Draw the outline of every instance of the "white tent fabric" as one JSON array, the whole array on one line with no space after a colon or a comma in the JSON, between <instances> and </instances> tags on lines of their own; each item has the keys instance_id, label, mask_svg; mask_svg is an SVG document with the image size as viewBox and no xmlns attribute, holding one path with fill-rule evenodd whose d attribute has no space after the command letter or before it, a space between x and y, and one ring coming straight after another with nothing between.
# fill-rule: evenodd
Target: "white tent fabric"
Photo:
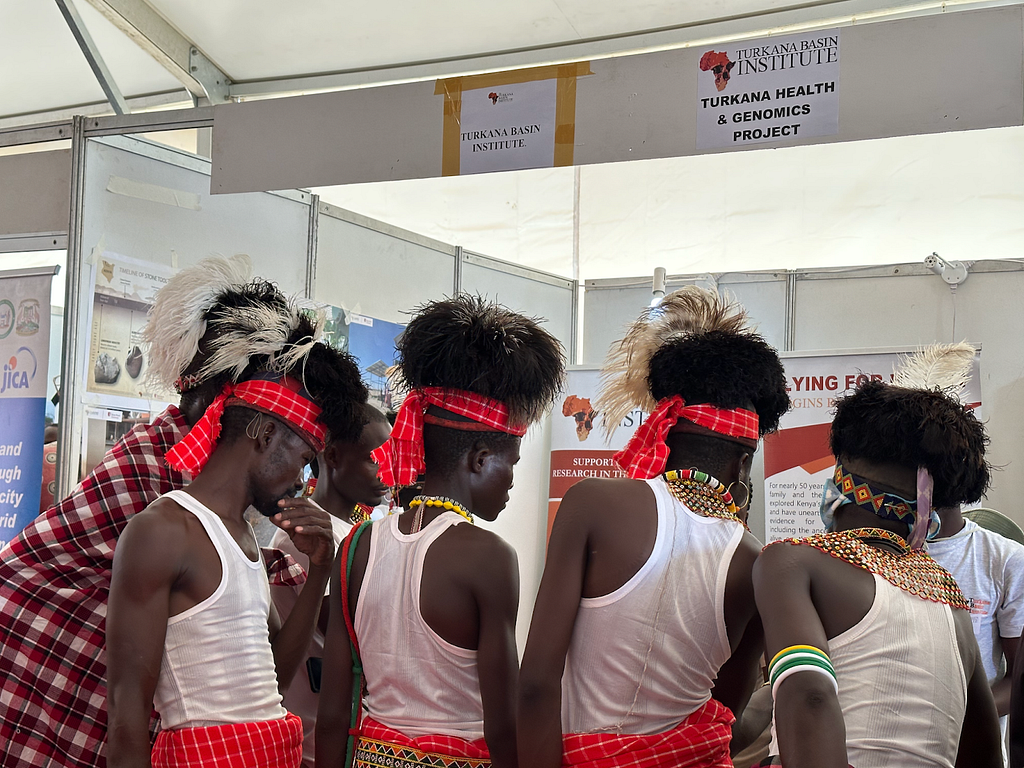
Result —
<instances>
[{"instance_id":1,"label":"white tent fabric","mask_svg":"<svg viewBox=\"0 0 1024 768\"><path fill-rule=\"evenodd\" d=\"M422 67L418 77L442 77L489 69L505 69L680 45L697 40L774 33L787 26L871 20L881 15L933 13L961 7L1017 2L1013 0L822 0L811 2L789 0L639 0L527 0L499 5L468 0L395 0L385 3L326 0L304 0L299 3L262 0L72 0L122 93L130 99L164 93L163 103L188 104L189 98L180 82L94 8L99 5L131 14L132 9L154 10L236 84L262 84L235 97L275 95L275 79L302 77L309 79L328 73L350 73L361 86L402 79L393 69ZM60 112L105 99L54 0L6 0L0 6L0 120L29 113ZM279 91L304 91L301 86L282 86Z\"/></svg>"},{"instance_id":2,"label":"white tent fabric","mask_svg":"<svg viewBox=\"0 0 1024 768\"><path fill-rule=\"evenodd\" d=\"M1008 128L580 167L578 277L584 279L647 275L660 265L673 274L864 265L919 261L935 250L947 260L1024 259L1024 127ZM478 252L566 276L573 277L573 168L332 187L314 190L330 203Z\"/></svg>"}]
</instances>

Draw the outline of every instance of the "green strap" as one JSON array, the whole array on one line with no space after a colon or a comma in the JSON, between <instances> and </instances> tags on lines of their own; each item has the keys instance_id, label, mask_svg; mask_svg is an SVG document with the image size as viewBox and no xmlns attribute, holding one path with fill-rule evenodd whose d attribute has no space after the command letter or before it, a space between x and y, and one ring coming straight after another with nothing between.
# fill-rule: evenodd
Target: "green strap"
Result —
<instances>
[{"instance_id":1,"label":"green strap","mask_svg":"<svg viewBox=\"0 0 1024 768\"><path fill-rule=\"evenodd\" d=\"M363 671L354 630L354 623L348 612L348 592L355 552L360 538L372 522L366 521L359 525L351 536L351 541L348 548L343 582L341 586L344 609L346 614L344 618L349 635L352 660L352 697L350 723L346 749L345 767L351 766L353 762L356 742L356 733L361 713L362 690L363 684Z\"/></svg>"}]
</instances>

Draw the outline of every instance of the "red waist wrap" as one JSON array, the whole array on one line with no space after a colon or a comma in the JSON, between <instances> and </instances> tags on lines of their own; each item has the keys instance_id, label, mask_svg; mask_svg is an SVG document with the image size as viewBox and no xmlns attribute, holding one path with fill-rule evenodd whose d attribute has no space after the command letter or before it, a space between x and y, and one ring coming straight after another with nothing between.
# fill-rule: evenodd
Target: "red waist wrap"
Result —
<instances>
[{"instance_id":1,"label":"red waist wrap","mask_svg":"<svg viewBox=\"0 0 1024 768\"><path fill-rule=\"evenodd\" d=\"M457 737L442 735L427 735L411 738L368 717L364 716L356 746L353 768L387 765L401 768L428 765L450 768L487 768L490 764L489 753L485 741L481 739L471 742Z\"/></svg>"},{"instance_id":2,"label":"red waist wrap","mask_svg":"<svg viewBox=\"0 0 1024 768\"><path fill-rule=\"evenodd\" d=\"M733 764L729 753L731 726L735 719L729 709L712 698L691 714L672 730L656 734L566 734L563 738L563 766L586 766L590 768L732 768Z\"/></svg>"},{"instance_id":3,"label":"red waist wrap","mask_svg":"<svg viewBox=\"0 0 1024 768\"><path fill-rule=\"evenodd\" d=\"M157 736L151 755L152 768L299 768L302 758L302 720L290 712L285 718L277 720L193 728L185 728L161 731Z\"/></svg>"}]
</instances>

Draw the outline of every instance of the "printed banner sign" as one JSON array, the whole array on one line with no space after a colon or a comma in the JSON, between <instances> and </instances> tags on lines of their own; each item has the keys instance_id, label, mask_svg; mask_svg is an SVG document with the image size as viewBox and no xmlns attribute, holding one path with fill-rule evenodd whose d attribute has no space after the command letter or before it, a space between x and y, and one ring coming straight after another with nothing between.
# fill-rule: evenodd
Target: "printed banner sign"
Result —
<instances>
[{"instance_id":1,"label":"printed banner sign","mask_svg":"<svg viewBox=\"0 0 1024 768\"><path fill-rule=\"evenodd\" d=\"M558 80L553 78L493 87L470 90L462 92L460 136L460 173L464 175L486 172L550 167L554 165L556 112Z\"/></svg>"},{"instance_id":2,"label":"printed banner sign","mask_svg":"<svg viewBox=\"0 0 1024 768\"><path fill-rule=\"evenodd\" d=\"M2 366L0 381L0 549L6 546L23 527L38 515L43 471L43 438L47 387L50 328L50 295L52 274L9 277L0 272L0 359Z\"/></svg>"},{"instance_id":3,"label":"printed banner sign","mask_svg":"<svg viewBox=\"0 0 1024 768\"><path fill-rule=\"evenodd\" d=\"M92 393L170 402L177 399L173 392L151 391L146 382L146 351L142 342L141 333L146 323L148 311L158 292L177 270L164 265L135 260L105 252L94 267L94 279L90 348L87 373L87 391Z\"/></svg>"},{"instance_id":4,"label":"printed banner sign","mask_svg":"<svg viewBox=\"0 0 1024 768\"><path fill-rule=\"evenodd\" d=\"M550 464L548 526L549 532L561 499L570 487L584 478L610 478L627 476L612 460L613 453L624 447L647 415L638 409L627 414L608 441L599 416L592 404L599 392L599 368L588 369L571 369L567 372L566 389L556 400L552 416L551 459Z\"/></svg>"},{"instance_id":5,"label":"printed banner sign","mask_svg":"<svg viewBox=\"0 0 1024 768\"><path fill-rule=\"evenodd\" d=\"M801 537L822 532L823 527L819 514L823 485L836 463L829 447L829 432L837 398L867 379L890 381L901 356L914 350L900 352L857 353L783 357L789 393L793 406L782 418L779 430L764 439L766 542L792 537ZM981 407L980 357L976 357L973 374L965 395L965 402L977 411Z\"/></svg>"},{"instance_id":6,"label":"printed banner sign","mask_svg":"<svg viewBox=\"0 0 1024 768\"><path fill-rule=\"evenodd\" d=\"M839 103L840 29L835 29L748 41L727 43L707 49L700 58L697 73L697 150L779 141L798 141L803 138L832 135L839 132Z\"/></svg>"}]
</instances>

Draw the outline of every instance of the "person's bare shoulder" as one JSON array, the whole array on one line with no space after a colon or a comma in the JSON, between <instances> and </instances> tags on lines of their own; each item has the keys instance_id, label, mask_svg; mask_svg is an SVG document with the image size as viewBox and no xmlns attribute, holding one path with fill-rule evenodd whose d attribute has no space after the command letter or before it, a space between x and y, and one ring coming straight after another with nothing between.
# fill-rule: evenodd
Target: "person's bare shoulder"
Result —
<instances>
[{"instance_id":1,"label":"person's bare shoulder","mask_svg":"<svg viewBox=\"0 0 1024 768\"><path fill-rule=\"evenodd\" d=\"M478 526L463 523L450 528L439 537L433 546L440 547L440 553L457 567L460 565L469 572L484 575L501 575L507 572L510 566L517 567L517 557L514 548L496 533Z\"/></svg>"},{"instance_id":2,"label":"person's bare shoulder","mask_svg":"<svg viewBox=\"0 0 1024 768\"><path fill-rule=\"evenodd\" d=\"M160 497L132 518L119 538L115 552L121 552L123 560L127 550L149 552L151 556L163 560L172 557L180 557L189 551L189 538L203 526L196 517L171 499L164 497Z\"/></svg>"},{"instance_id":3,"label":"person's bare shoulder","mask_svg":"<svg viewBox=\"0 0 1024 768\"><path fill-rule=\"evenodd\" d=\"M621 527L623 514L645 507L656 512L656 501L652 490L645 482L626 478L587 478L569 488L560 504L555 521L556 526L583 526L589 529L610 526L617 528Z\"/></svg>"}]
</instances>

